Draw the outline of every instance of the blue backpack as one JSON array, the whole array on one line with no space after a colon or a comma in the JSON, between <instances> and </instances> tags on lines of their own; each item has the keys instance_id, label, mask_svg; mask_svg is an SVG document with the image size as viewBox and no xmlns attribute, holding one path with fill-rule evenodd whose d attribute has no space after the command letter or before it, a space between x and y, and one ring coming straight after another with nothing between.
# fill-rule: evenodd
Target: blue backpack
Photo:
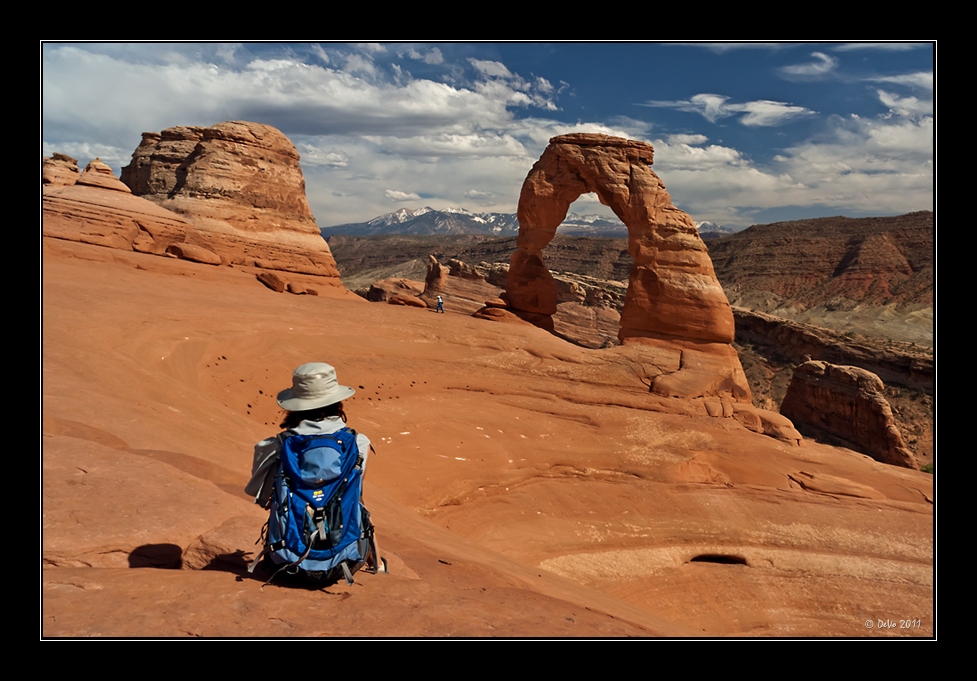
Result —
<instances>
[{"instance_id":1,"label":"blue backpack","mask_svg":"<svg viewBox=\"0 0 977 681\"><path fill-rule=\"evenodd\" d=\"M370 515L361 502L363 457L359 453L355 430L344 428L332 434L298 435L280 435L279 469L276 476L263 554L278 568L267 584L281 571L320 582L332 583L343 577L349 585L353 583L353 573L365 567L368 571L377 572L378 560Z\"/></svg>"}]
</instances>

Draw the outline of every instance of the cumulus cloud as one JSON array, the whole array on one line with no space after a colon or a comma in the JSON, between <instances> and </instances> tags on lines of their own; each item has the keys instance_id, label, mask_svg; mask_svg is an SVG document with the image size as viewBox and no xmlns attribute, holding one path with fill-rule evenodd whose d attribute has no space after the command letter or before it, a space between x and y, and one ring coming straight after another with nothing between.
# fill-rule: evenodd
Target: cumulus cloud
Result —
<instances>
[{"instance_id":1,"label":"cumulus cloud","mask_svg":"<svg viewBox=\"0 0 977 681\"><path fill-rule=\"evenodd\" d=\"M424 72L442 72L441 81L415 78L395 60L433 61L446 55L427 46L307 46L305 57L288 50L154 44L147 46L45 45L43 52L44 153L66 152L84 163L98 155L116 170L127 163L143 132L178 125L207 125L230 119L258 120L278 127L292 139L301 155L309 200L320 227L364 220L386 211L379 204L423 201L434 208L476 204L479 210L514 212L522 181L552 136L574 132L594 132L651 141L656 149L655 169L666 182L675 203L699 220L746 225L752 212L785 205L836 205L839 209L878 211L919 210L932 195L932 129L931 74L919 73L879 77L869 92L888 109L884 117L830 117L817 137L778 148L772 161L762 163L683 124L681 134L658 133L651 139L652 123L619 115L599 121L564 122L551 117L564 82L556 89L548 80L488 59L459 60ZM686 100L645 104L698 113L701 126L731 118L753 129L777 127L815 111L774 100L733 101L722 94L701 93ZM596 197L580 197L588 212L598 212Z\"/></svg>"},{"instance_id":2,"label":"cumulus cloud","mask_svg":"<svg viewBox=\"0 0 977 681\"><path fill-rule=\"evenodd\" d=\"M705 93L695 95L688 100L668 101L648 101L641 106L665 108L672 108L687 112L698 113L711 122L739 114L743 114L739 119L740 123L749 127L770 127L783 125L798 117L813 115L815 112L807 108L770 100L759 100L741 103L731 103L728 96Z\"/></svg>"},{"instance_id":3,"label":"cumulus cloud","mask_svg":"<svg viewBox=\"0 0 977 681\"><path fill-rule=\"evenodd\" d=\"M820 78L835 70L838 64L838 60L821 52L813 52L811 55L814 61L803 64L790 65L781 68L780 71L784 76L792 78Z\"/></svg>"},{"instance_id":4,"label":"cumulus cloud","mask_svg":"<svg viewBox=\"0 0 977 681\"><path fill-rule=\"evenodd\" d=\"M905 117L914 117L924 115L928 115L933 113L933 103L932 99L919 99L913 96L903 97L881 90L877 90L880 101L888 107L892 113Z\"/></svg>"}]
</instances>

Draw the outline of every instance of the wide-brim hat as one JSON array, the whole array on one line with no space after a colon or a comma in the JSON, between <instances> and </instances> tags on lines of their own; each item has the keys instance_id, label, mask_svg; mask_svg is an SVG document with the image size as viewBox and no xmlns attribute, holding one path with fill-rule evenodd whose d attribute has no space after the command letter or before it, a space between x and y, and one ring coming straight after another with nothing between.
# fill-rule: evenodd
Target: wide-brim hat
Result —
<instances>
[{"instance_id":1,"label":"wide-brim hat","mask_svg":"<svg viewBox=\"0 0 977 681\"><path fill-rule=\"evenodd\" d=\"M278 405L289 411L304 411L328 406L342 401L352 396L356 392L352 388L338 384L335 368L327 363L315 362L301 365L292 374L292 388L281 391L277 397Z\"/></svg>"}]
</instances>

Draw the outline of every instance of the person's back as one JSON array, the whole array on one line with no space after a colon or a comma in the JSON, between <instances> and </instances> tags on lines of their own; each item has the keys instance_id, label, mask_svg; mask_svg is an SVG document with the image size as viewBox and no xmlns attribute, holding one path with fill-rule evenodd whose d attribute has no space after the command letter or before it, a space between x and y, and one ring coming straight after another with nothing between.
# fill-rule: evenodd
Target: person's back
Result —
<instances>
[{"instance_id":1,"label":"person's back","mask_svg":"<svg viewBox=\"0 0 977 681\"><path fill-rule=\"evenodd\" d=\"M338 384L334 368L325 363L308 363L297 368L293 374L293 387L278 394L278 403L286 411L281 433L258 443L255 447L251 479L245 489L270 515L263 551L252 564L252 570L259 564L275 570L272 578L280 572L323 583L331 583L342 577L352 584L352 574L362 568L374 572L381 571L370 515L362 503L362 482L371 446L369 439L347 427L342 401L356 392L352 388Z\"/></svg>"}]
</instances>

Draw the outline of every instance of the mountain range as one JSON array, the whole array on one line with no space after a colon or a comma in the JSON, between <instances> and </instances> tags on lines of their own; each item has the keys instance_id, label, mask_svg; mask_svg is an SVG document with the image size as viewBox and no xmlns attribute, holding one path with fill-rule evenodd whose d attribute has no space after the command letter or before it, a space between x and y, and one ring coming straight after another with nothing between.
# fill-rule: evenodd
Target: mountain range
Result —
<instances>
[{"instance_id":1,"label":"mountain range","mask_svg":"<svg viewBox=\"0 0 977 681\"><path fill-rule=\"evenodd\" d=\"M387 234L442 235L476 234L500 236L513 236L518 234L519 223L515 213L473 213L464 209L450 208L443 210L424 207L417 209L401 208L396 211L359 223L349 223L322 228L321 232L324 238L337 234L357 236L367 236ZM558 228L558 233L574 236L627 237L627 228L617 218L569 213L564 221ZM704 237L707 232L716 236L737 231L712 223L701 223Z\"/></svg>"}]
</instances>

